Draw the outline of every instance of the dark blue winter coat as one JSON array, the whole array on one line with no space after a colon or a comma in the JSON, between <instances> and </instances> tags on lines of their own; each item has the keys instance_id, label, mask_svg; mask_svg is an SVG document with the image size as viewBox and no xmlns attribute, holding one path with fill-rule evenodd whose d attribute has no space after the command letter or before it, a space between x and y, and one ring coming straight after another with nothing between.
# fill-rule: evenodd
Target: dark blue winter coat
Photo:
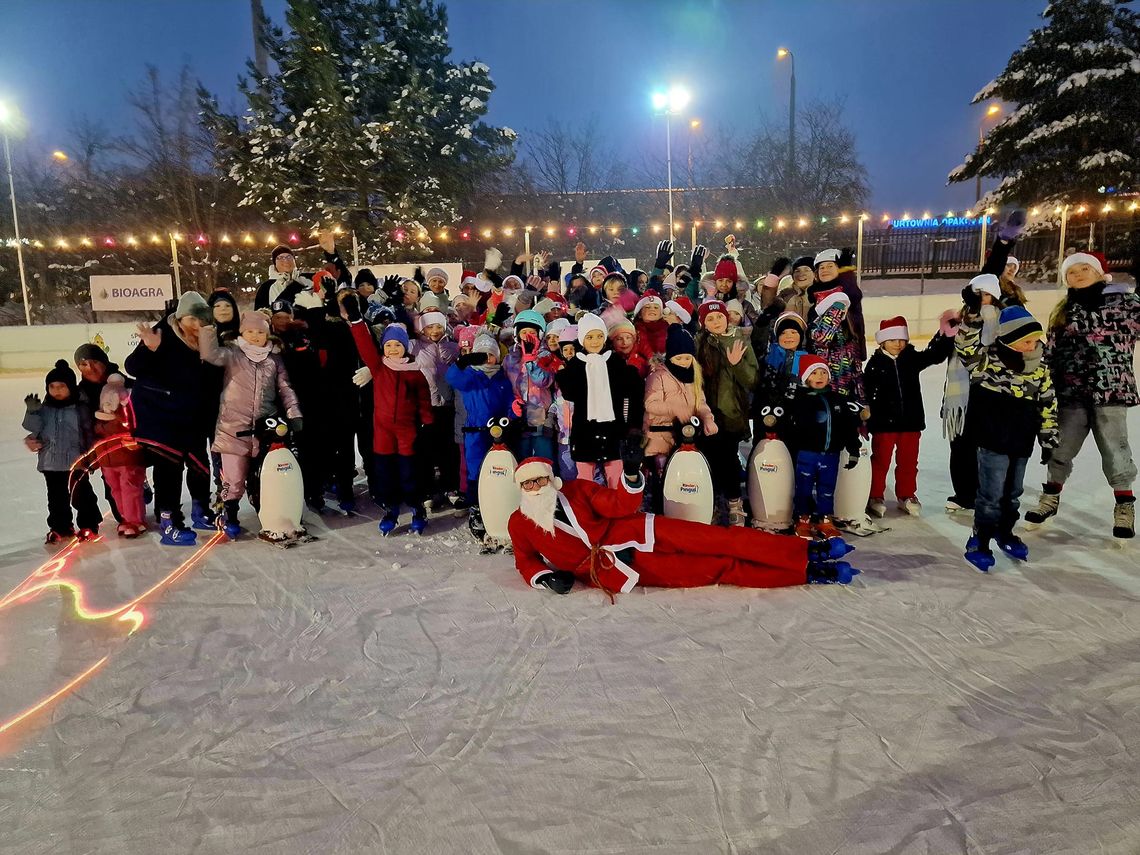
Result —
<instances>
[{"instance_id":1,"label":"dark blue winter coat","mask_svg":"<svg viewBox=\"0 0 1140 855\"><path fill-rule=\"evenodd\" d=\"M483 428L491 418L497 418L509 416L514 397L514 392L504 369L500 369L489 377L481 366L469 366L461 368L455 363L449 366L445 375L446 382L461 396L466 415L465 427Z\"/></svg>"},{"instance_id":2,"label":"dark blue winter coat","mask_svg":"<svg viewBox=\"0 0 1140 855\"><path fill-rule=\"evenodd\" d=\"M205 398L204 368L198 350L187 344L173 326L177 322L171 314L154 326L162 337L158 348L153 352L141 341L125 361L124 368L136 379L130 395L137 423L135 438L156 441L179 451L195 450L212 431L212 426L207 424L208 410L216 411L216 401L207 408Z\"/></svg>"}]
</instances>

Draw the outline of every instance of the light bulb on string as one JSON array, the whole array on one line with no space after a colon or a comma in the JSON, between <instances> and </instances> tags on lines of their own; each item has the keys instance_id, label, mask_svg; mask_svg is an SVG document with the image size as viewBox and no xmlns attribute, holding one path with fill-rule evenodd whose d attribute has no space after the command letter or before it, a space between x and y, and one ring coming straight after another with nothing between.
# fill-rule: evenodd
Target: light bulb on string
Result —
<instances>
[{"instance_id":1,"label":"light bulb on string","mask_svg":"<svg viewBox=\"0 0 1140 855\"><path fill-rule=\"evenodd\" d=\"M661 230L661 226L658 224L652 224L651 229L654 234L658 234Z\"/></svg>"},{"instance_id":2,"label":"light bulb on string","mask_svg":"<svg viewBox=\"0 0 1140 855\"><path fill-rule=\"evenodd\" d=\"M482 233L483 237L488 239L492 237L493 233L491 229L485 229Z\"/></svg>"},{"instance_id":3,"label":"light bulb on string","mask_svg":"<svg viewBox=\"0 0 1140 855\"><path fill-rule=\"evenodd\" d=\"M448 234L446 230L441 230L438 234L438 239L443 242L446 242L448 239Z\"/></svg>"},{"instance_id":4,"label":"light bulb on string","mask_svg":"<svg viewBox=\"0 0 1140 855\"><path fill-rule=\"evenodd\" d=\"M743 222L737 220L734 224L734 228L737 230L741 230L745 227L744 226Z\"/></svg>"},{"instance_id":5,"label":"light bulb on string","mask_svg":"<svg viewBox=\"0 0 1140 855\"><path fill-rule=\"evenodd\" d=\"M554 227L548 227L544 230L547 237L553 237L555 232Z\"/></svg>"},{"instance_id":6,"label":"light bulb on string","mask_svg":"<svg viewBox=\"0 0 1140 855\"><path fill-rule=\"evenodd\" d=\"M574 227L570 227L568 230L568 236L573 237L577 235L577 229Z\"/></svg>"},{"instance_id":7,"label":"light bulb on string","mask_svg":"<svg viewBox=\"0 0 1140 855\"><path fill-rule=\"evenodd\" d=\"M151 244L157 244L161 243L161 239L158 234L151 233L149 240Z\"/></svg>"},{"instance_id":8,"label":"light bulb on string","mask_svg":"<svg viewBox=\"0 0 1140 855\"><path fill-rule=\"evenodd\" d=\"M785 228L786 224L783 219L776 219L776 228L781 229Z\"/></svg>"},{"instance_id":9,"label":"light bulb on string","mask_svg":"<svg viewBox=\"0 0 1140 855\"><path fill-rule=\"evenodd\" d=\"M619 230L617 227L611 227L610 230L610 234L615 236L618 234Z\"/></svg>"},{"instance_id":10,"label":"light bulb on string","mask_svg":"<svg viewBox=\"0 0 1140 855\"><path fill-rule=\"evenodd\" d=\"M242 238L242 242L247 245L254 243L254 239L252 235L248 233L245 233Z\"/></svg>"},{"instance_id":11,"label":"light bulb on string","mask_svg":"<svg viewBox=\"0 0 1140 855\"><path fill-rule=\"evenodd\" d=\"M724 224L721 220L716 220L714 224L716 230L718 231L722 229Z\"/></svg>"},{"instance_id":12,"label":"light bulb on string","mask_svg":"<svg viewBox=\"0 0 1140 855\"><path fill-rule=\"evenodd\" d=\"M797 222L797 225L802 228L807 226L807 222L806 218L800 217Z\"/></svg>"}]
</instances>

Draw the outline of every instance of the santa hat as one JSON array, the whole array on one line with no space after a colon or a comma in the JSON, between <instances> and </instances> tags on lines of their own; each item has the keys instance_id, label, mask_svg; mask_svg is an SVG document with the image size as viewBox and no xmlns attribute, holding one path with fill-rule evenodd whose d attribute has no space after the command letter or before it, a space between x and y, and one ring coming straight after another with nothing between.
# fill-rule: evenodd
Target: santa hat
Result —
<instances>
[{"instance_id":1,"label":"santa hat","mask_svg":"<svg viewBox=\"0 0 1140 855\"><path fill-rule=\"evenodd\" d=\"M418 323L421 330L430 325L437 324L446 327L447 320L445 315L441 312L433 310L425 312L419 316Z\"/></svg>"},{"instance_id":2,"label":"santa hat","mask_svg":"<svg viewBox=\"0 0 1140 855\"><path fill-rule=\"evenodd\" d=\"M604 277L608 275L610 271L606 268L600 264L594 266L589 272L589 279L592 280L593 272L601 272Z\"/></svg>"},{"instance_id":3,"label":"santa hat","mask_svg":"<svg viewBox=\"0 0 1140 855\"><path fill-rule=\"evenodd\" d=\"M637 301L634 310L634 317L640 315L641 310L648 305L656 304L659 308L664 309L664 305L661 299L655 294L648 294Z\"/></svg>"},{"instance_id":4,"label":"santa hat","mask_svg":"<svg viewBox=\"0 0 1140 855\"><path fill-rule=\"evenodd\" d=\"M432 267L427 272L424 279L429 282L434 278L441 278L446 286L449 281L449 277L446 271L440 267Z\"/></svg>"},{"instance_id":5,"label":"santa hat","mask_svg":"<svg viewBox=\"0 0 1140 855\"><path fill-rule=\"evenodd\" d=\"M806 354L799 359L798 369L800 380L805 386L809 376L817 369L823 369L827 374L829 382L831 378L831 372L829 367L825 360L815 355Z\"/></svg>"},{"instance_id":6,"label":"santa hat","mask_svg":"<svg viewBox=\"0 0 1140 855\"><path fill-rule=\"evenodd\" d=\"M503 288L516 288L521 289L525 286L523 281L518 275L510 274L503 279Z\"/></svg>"},{"instance_id":7,"label":"santa hat","mask_svg":"<svg viewBox=\"0 0 1140 855\"><path fill-rule=\"evenodd\" d=\"M1018 274L1020 267L1020 262L1017 258L1012 256L1008 256L1006 262L1007 266L1011 264L1014 266L1014 275Z\"/></svg>"},{"instance_id":8,"label":"santa hat","mask_svg":"<svg viewBox=\"0 0 1140 855\"><path fill-rule=\"evenodd\" d=\"M472 286L480 290L484 290L479 288L480 281L475 275L469 275L464 277L461 283L461 287Z\"/></svg>"},{"instance_id":9,"label":"santa hat","mask_svg":"<svg viewBox=\"0 0 1140 855\"><path fill-rule=\"evenodd\" d=\"M587 333L591 331L599 331L608 336L608 332L604 321L598 315L590 314L585 314L579 320L577 326L577 342L584 345L584 338Z\"/></svg>"},{"instance_id":10,"label":"santa hat","mask_svg":"<svg viewBox=\"0 0 1140 855\"><path fill-rule=\"evenodd\" d=\"M845 310L850 308L851 302L851 298L840 288L835 288L830 290L817 293L816 298L816 307L817 314L821 316L834 306L842 306Z\"/></svg>"},{"instance_id":11,"label":"santa hat","mask_svg":"<svg viewBox=\"0 0 1140 855\"><path fill-rule=\"evenodd\" d=\"M714 279L718 280L723 279L729 279L734 283L738 280L738 272L735 260L728 256L721 258L717 263L714 270Z\"/></svg>"},{"instance_id":12,"label":"santa hat","mask_svg":"<svg viewBox=\"0 0 1140 855\"><path fill-rule=\"evenodd\" d=\"M1095 255L1087 253L1078 252L1066 257L1062 263L1061 268L1061 273L1062 281L1064 281L1068 271L1075 265L1080 263L1089 264L1098 273L1103 276L1105 272L1101 260Z\"/></svg>"},{"instance_id":13,"label":"santa hat","mask_svg":"<svg viewBox=\"0 0 1140 855\"><path fill-rule=\"evenodd\" d=\"M701 327L705 326L708 315L714 312L719 312L727 319L727 308L724 302L717 300L710 300L701 304L698 310L699 323Z\"/></svg>"},{"instance_id":14,"label":"santa hat","mask_svg":"<svg viewBox=\"0 0 1140 855\"><path fill-rule=\"evenodd\" d=\"M491 291L492 287L492 283L490 280L474 277L474 283L477 290L482 293L487 293Z\"/></svg>"},{"instance_id":15,"label":"santa hat","mask_svg":"<svg viewBox=\"0 0 1140 855\"><path fill-rule=\"evenodd\" d=\"M881 344L889 340L902 340L909 341L909 335L907 323L905 318L901 316L891 317L880 322L879 330L875 333L875 339L877 343Z\"/></svg>"},{"instance_id":16,"label":"santa hat","mask_svg":"<svg viewBox=\"0 0 1140 855\"><path fill-rule=\"evenodd\" d=\"M517 465L514 475L516 483L521 485L525 481L542 477L551 478L550 482L557 491L562 485L562 480L555 475L552 462L548 459L540 457L527 457Z\"/></svg>"},{"instance_id":17,"label":"santa hat","mask_svg":"<svg viewBox=\"0 0 1140 855\"><path fill-rule=\"evenodd\" d=\"M816 270L822 262L830 262L838 264L839 256L839 251L836 249L825 249L817 254L814 259L813 266Z\"/></svg>"},{"instance_id":18,"label":"santa hat","mask_svg":"<svg viewBox=\"0 0 1140 855\"><path fill-rule=\"evenodd\" d=\"M688 324L691 320L691 311L685 309L678 300L671 300L666 303L664 308L677 316L681 320L682 324Z\"/></svg>"},{"instance_id":19,"label":"santa hat","mask_svg":"<svg viewBox=\"0 0 1140 855\"><path fill-rule=\"evenodd\" d=\"M1000 283L996 275L988 273L984 273L976 276L968 282L968 286L973 290L977 292L990 294L995 300L1001 298L1001 292Z\"/></svg>"}]
</instances>

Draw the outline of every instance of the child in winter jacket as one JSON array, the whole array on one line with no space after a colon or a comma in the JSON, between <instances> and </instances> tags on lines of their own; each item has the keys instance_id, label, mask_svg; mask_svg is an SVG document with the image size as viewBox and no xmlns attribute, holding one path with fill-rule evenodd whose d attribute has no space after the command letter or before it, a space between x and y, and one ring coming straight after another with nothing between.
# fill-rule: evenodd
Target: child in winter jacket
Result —
<instances>
[{"instance_id":1,"label":"child in winter jacket","mask_svg":"<svg viewBox=\"0 0 1140 855\"><path fill-rule=\"evenodd\" d=\"M573 404L566 400L559 385L555 381L552 407L557 433L560 477L565 481L575 479L577 475L577 468L570 452L570 436L573 419ZM561 363L554 376L573 359L578 351L576 324L565 327L559 332L558 345Z\"/></svg>"},{"instance_id":2,"label":"child in winter jacket","mask_svg":"<svg viewBox=\"0 0 1140 855\"><path fill-rule=\"evenodd\" d=\"M605 323L597 315L584 315L578 322L577 341L581 349L556 376L557 382L565 398L573 407L570 449L578 471L578 477L593 480L596 467L602 467L609 486L618 488L622 477L621 447L631 432L641 426L644 389L641 379L619 354L608 348Z\"/></svg>"},{"instance_id":3,"label":"child in winter jacket","mask_svg":"<svg viewBox=\"0 0 1140 855\"><path fill-rule=\"evenodd\" d=\"M1137 472L1128 440L1127 409L1140 403L1133 366L1134 353L1140 334L1140 295L1116 287L1106 288L1107 278L1098 257L1078 252L1065 259L1061 271L1069 291L1053 312L1049 325L1046 357L1053 373L1059 405L1059 444L1048 462L1048 479L1036 509L1026 514L1026 521L1040 523L1056 514L1063 485L1071 473L1074 460L1091 431L1096 440L1104 472L1115 498L1113 536L1130 539L1135 534L1135 497L1132 489Z\"/></svg>"},{"instance_id":4,"label":"child in winter jacket","mask_svg":"<svg viewBox=\"0 0 1140 855\"><path fill-rule=\"evenodd\" d=\"M414 359L427 381L433 415L431 424L417 435L415 456L420 468L419 477L421 490L432 499L432 507L442 507L445 497L453 503L458 497L458 448L452 439L453 425L455 417L454 392L446 380L446 371L459 355L457 345L448 339L446 316L439 310L428 310L419 317L420 331L413 350ZM440 270L432 267L428 272L428 282L438 284Z\"/></svg>"},{"instance_id":5,"label":"child in winter jacket","mask_svg":"<svg viewBox=\"0 0 1140 855\"><path fill-rule=\"evenodd\" d=\"M640 379L644 381L648 374L650 368L649 361L641 350L637 332L633 323L627 319L622 318L608 325L607 331L610 344L614 351L623 357L628 365L636 371Z\"/></svg>"},{"instance_id":6,"label":"child in winter jacket","mask_svg":"<svg viewBox=\"0 0 1140 855\"><path fill-rule=\"evenodd\" d=\"M199 335L199 349L203 361L224 369L224 380L217 424L212 450L221 454L226 533L232 540L239 534L238 507L251 474L251 462L258 459L260 451L258 439L253 433L258 420L276 412L278 396L282 402L294 433L301 433L301 412L282 360L269 343L269 321L263 313L249 310L241 315L240 336L231 344L219 347L216 326L203 326Z\"/></svg>"},{"instance_id":7,"label":"child in winter jacket","mask_svg":"<svg viewBox=\"0 0 1140 855\"><path fill-rule=\"evenodd\" d=\"M827 363L818 356L806 355L800 359L799 368L802 386L792 406L790 426L785 439L793 458L795 470L794 512L796 517L796 535L806 538L819 537L829 539L842 536L833 523L835 489L838 478L840 451L846 449L849 455L847 469L857 466L860 447L858 405L831 388L831 376Z\"/></svg>"},{"instance_id":8,"label":"child in winter jacket","mask_svg":"<svg viewBox=\"0 0 1140 855\"><path fill-rule=\"evenodd\" d=\"M806 352L806 325L799 315L791 311L786 311L778 315L770 327L770 334L761 338L753 332L751 339L759 364L759 377L755 398L755 406L773 405L776 401L787 401L794 398L800 385L796 364L801 354Z\"/></svg>"},{"instance_id":9,"label":"child in winter jacket","mask_svg":"<svg viewBox=\"0 0 1140 855\"><path fill-rule=\"evenodd\" d=\"M59 360L47 375L45 381L46 398L31 393L23 400L27 409L21 426L30 433L25 439L25 444L30 450L38 453L38 470L43 474L46 484L48 504L48 531L45 542L51 545L76 535L83 541L97 535L101 517L94 492L87 477L79 479L73 494L69 488L69 476L72 465L91 447L93 439L90 410L78 399L76 376L65 360ZM71 507L77 511L78 533L73 529Z\"/></svg>"},{"instance_id":10,"label":"child in winter jacket","mask_svg":"<svg viewBox=\"0 0 1140 855\"><path fill-rule=\"evenodd\" d=\"M142 447L133 439L134 417L123 375L116 373L108 376L106 384L100 393L99 410L95 413L94 432L102 442L98 447L98 460L104 478L111 490L123 520L117 527L119 537L134 538L146 531L145 519L146 511L143 490L145 479L145 468Z\"/></svg>"},{"instance_id":11,"label":"child in winter jacket","mask_svg":"<svg viewBox=\"0 0 1140 855\"><path fill-rule=\"evenodd\" d=\"M812 351L828 364L834 390L858 402L866 402L863 378L863 360L865 356L865 344L859 341L857 331L850 316L851 298L839 288L818 293L815 308L816 315L811 327Z\"/></svg>"},{"instance_id":12,"label":"child in winter jacket","mask_svg":"<svg viewBox=\"0 0 1140 855\"><path fill-rule=\"evenodd\" d=\"M917 496L917 470L921 432L926 428L920 381L921 371L945 360L953 348L953 339L936 334L921 352L909 344L909 333L905 317L895 317L882 321L875 337L880 347L870 358L864 372L870 417L872 479L868 512L879 519L885 515L884 491L893 454L895 458L895 495L900 509L916 517L922 511Z\"/></svg>"},{"instance_id":13,"label":"child in winter jacket","mask_svg":"<svg viewBox=\"0 0 1140 855\"><path fill-rule=\"evenodd\" d=\"M668 457L675 444L674 427L676 423L687 424L694 416L700 419L704 436L715 436L718 430L713 414L704 397L701 374L696 365L696 345L691 335L677 324L669 328L664 362L654 367L646 382L645 391L643 432L647 439L645 450L646 458L653 458L656 483L660 484ZM653 495L660 495L657 488Z\"/></svg>"},{"instance_id":14,"label":"child in winter jacket","mask_svg":"<svg viewBox=\"0 0 1140 855\"><path fill-rule=\"evenodd\" d=\"M556 370L550 355L543 346L542 338L546 325L541 315L532 309L519 312L514 322L515 344L504 359L503 367L513 391L512 415L522 418L522 435L519 441L519 459L535 456L554 459L554 428L550 410L553 399L552 387Z\"/></svg>"},{"instance_id":15,"label":"child in winter jacket","mask_svg":"<svg viewBox=\"0 0 1140 855\"><path fill-rule=\"evenodd\" d=\"M741 495L742 476L738 454L738 445L749 436L749 415L750 395L757 380L758 366L755 354L749 344L748 337L742 330L729 330L726 305L717 299L701 303L698 311L701 329L696 338L696 352L706 396L718 429L715 435L704 437L702 450L709 462L715 492L727 501L727 516L730 525L743 526L746 522Z\"/></svg>"},{"instance_id":16,"label":"child in winter jacket","mask_svg":"<svg viewBox=\"0 0 1140 855\"><path fill-rule=\"evenodd\" d=\"M826 294L837 289L846 294L848 309L847 313L849 337L853 342L856 361L861 365L866 358L865 325L862 306L863 295L858 283L854 253L849 247L842 250L829 249L819 252L814 259L815 281L807 290L808 298L813 304L807 319L809 326L813 325L815 319L823 313L818 303Z\"/></svg>"},{"instance_id":17,"label":"child in winter jacket","mask_svg":"<svg viewBox=\"0 0 1140 855\"><path fill-rule=\"evenodd\" d=\"M965 558L980 570L987 571L994 563L991 540L1010 556L1020 560L1028 559L1028 548L1012 531L1017 519L1025 467L1036 439L1041 443L1043 461L1047 462L1058 442L1057 407L1049 369L1043 363L1042 326L1022 306L1011 306L1000 313L996 344L985 349L977 332L957 336L954 342L960 356L971 368L972 387L967 421L978 447L978 489L975 506L973 533L966 544Z\"/></svg>"},{"instance_id":18,"label":"child in winter jacket","mask_svg":"<svg viewBox=\"0 0 1140 855\"><path fill-rule=\"evenodd\" d=\"M636 304L634 312L634 325L637 333L638 351L648 365L655 357L659 358L665 353L667 334L670 324L663 317L665 305L655 291L648 291Z\"/></svg>"}]
</instances>

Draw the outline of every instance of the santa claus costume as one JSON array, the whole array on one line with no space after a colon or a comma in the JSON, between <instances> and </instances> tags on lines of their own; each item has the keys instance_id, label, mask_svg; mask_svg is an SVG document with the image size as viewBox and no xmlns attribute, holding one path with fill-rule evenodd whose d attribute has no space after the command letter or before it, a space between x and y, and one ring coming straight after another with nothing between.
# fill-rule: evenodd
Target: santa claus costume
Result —
<instances>
[{"instance_id":1,"label":"santa claus costume","mask_svg":"<svg viewBox=\"0 0 1140 855\"><path fill-rule=\"evenodd\" d=\"M618 488L608 488L584 478L565 483L555 477L550 460L533 457L522 460L514 476L522 488L521 506L511 515L508 525L517 568L527 584L565 594L576 580L601 589L612 598L616 592L628 593L638 584L659 587L696 587L721 583L746 587L777 587L815 583L848 583L857 572L846 562L834 561L851 549L843 542L811 542L801 538L771 534L748 528L727 529L639 512L645 482L640 472L641 450L634 446L624 460L624 475Z\"/></svg>"}]
</instances>

